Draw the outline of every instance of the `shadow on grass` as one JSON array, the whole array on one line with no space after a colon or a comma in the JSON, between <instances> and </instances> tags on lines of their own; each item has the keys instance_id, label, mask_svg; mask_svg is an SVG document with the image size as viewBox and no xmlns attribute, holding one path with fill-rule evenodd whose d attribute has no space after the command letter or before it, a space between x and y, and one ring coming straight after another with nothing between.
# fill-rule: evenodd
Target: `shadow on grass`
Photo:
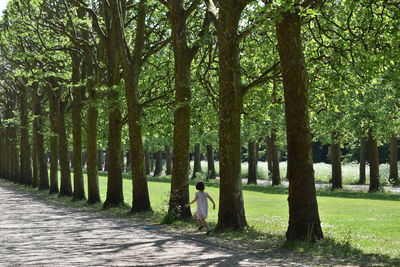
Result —
<instances>
[{"instance_id":1,"label":"shadow on grass","mask_svg":"<svg viewBox=\"0 0 400 267\"><path fill-rule=\"evenodd\" d=\"M359 249L352 247L349 242L338 242L331 238L327 238L321 241L312 243L306 242L300 242L288 241L283 244L283 248L298 252L315 256L318 256L320 262L332 262L333 258L336 265L348 265L348 264L360 266L400 266L400 258L391 258L390 256L378 254L369 254L365 253Z\"/></svg>"}]
</instances>

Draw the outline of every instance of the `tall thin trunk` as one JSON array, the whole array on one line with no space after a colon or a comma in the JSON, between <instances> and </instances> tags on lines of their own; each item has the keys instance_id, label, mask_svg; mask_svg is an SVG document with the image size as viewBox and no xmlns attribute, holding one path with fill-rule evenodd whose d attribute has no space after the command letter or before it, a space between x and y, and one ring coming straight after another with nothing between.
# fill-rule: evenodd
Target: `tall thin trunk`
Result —
<instances>
[{"instance_id":1,"label":"tall thin trunk","mask_svg":"<svg viewBox=\"0 0 400 267\"><path fill-rule=\"evenodd\" d=\"M49 108L50 112L49 113L49 117L51 133L50 142L50 187L49 192L50 194L59 193L58 180L58 144L57 127L56 118L57 114L56 110L56 99L51 90L48 90Z\"/></svg>"},{"instance_id":2,"label":"tall thin trunk","mask_svg":"<svg viewBox=\"0 0 400 267\"><path fill-rule=\"evenodd\" d=\"M207 175L207 179L214 179L216 178L216 174L214 158L214 150L212 145L210 144L208 144L207 147L207 162L208 168Z\"/></svg>"},{"instance_id":3,"label":"tall thin trunk","mask_svg":"<svg viewBox=\"0 0 400 267\"><path fill-rule=\"evenodd\" d=\"M22 84L19 88L19 102L20 126L20 172L23 183L27 185L33 185L31 152L29 140L29 129L28 118L29 114L28 105L28 96L27 87ZM33 90L37 90L37 88L32 88Z\"/></svg>"},{"instance_id":4,"label":"tall thin trunk","mask_svg":"<svg viewBox=\"0 0 400 267\"><path fill-rule=\"evenodd\" d=\"M343 188L342 185L342 177L341 158L341 154L340 143L335 143L330 145L330 155L332 171L332 190L336 189L340 189Z\"/></svg>"},{"instance_id":5,"label":"tall thin trunk","mask_svg":"<svg viewBox=\"0 0 400 267\"><path fill-rule=\"evenodd\" d=\"M83 178L82 161L82 95L82 86L77 84L80 82L80 69L81 59L79 55L74 52L70 52L72 60L72 81L73 85L72 92L73 99L72 104L72 124L73 146L73 163L74 161L73 175L74 183L73 200L81 200L85 199L84 182Z\"/></svg>"},{"instance_id":6,"label":"tall thin trunk","mask_svg":"<svg viewBox=\"0 0 400 267\"><path fill-rule=\"evenodd\" d=\"M104 171L107 172L108 172L108 164L109 166L108 161L108 153L109 155L108 147L107 147L104 154L105 154L104 157Z\"/></svg>"},{"instance_id":7,"label":"tall thin trunk","mask_svg":"<svg viewBox=\"0 0 400 267\"><path fill-rule=\"evenodd\" d=\"M196 143L195 146L194 159L193 166L193 170L192 179L195 179L197 177L197 173L200 173L201 171L201 145L198 143Z\"/></svg>"},{"instance_id":8,"label":"tall thin trunk","mask_svg":"<svg viewBox=\"0 0 400 267\"><path fill-rule=\"evenodd\" d=\"M258 143L255 141L250 141L248 144L248 184L257 184L257 174L258 156Z\"/></svg>"},{"instance_id":9,"label":"tall thin trunk","mask_svg":"<svg viewBox=\"0 0 400 267\"><path fill-rule=\"evenodd\" d=\"M390 169L389 180L395 185L399 185L400 183L398 175L398 152L397 147L398 139L396 134L394 133L392 133L390 140Z\"/></svg>"},{"instance_id":10,"label":"tall thin trunk","mask_svg":"<svg viewBox=\"0 0 400 267\"><path fill-rule=\"evenodd\" d=\"M98 110L95 104L97 100L97 96L93 80L89 78L88 80L87 78L86 89L89 97L89 101L87 113L86 130L87 156L88 156L87 167L88 198L88 204L92 204L100 202L101 200L99 189L98 171L102 171L103 153L102 149L98 149L97 140L97 132ZM93 70L92 66L91 57L87 57L85 61L87 74L89 76L93 76ZM100 80L100 75L101 74L97 73L97 80Z\"/></svg>"},{"instance_id":11,"label":"tall thin trunk","mask_svg":"<svg viewBox=\"0 0 400 267\"><path fill-rule=\"evenodd\" d=\"M273 129L270 140L271 151L272 175L272 186L280 185L281 183L280 175L279 162L279 151L277 143L277 140L276 129Z\"/></svg>"},{"instance_id":12,"label":"tall thin trunk","mask_svg":"<svg viewBox=\"0 0 400 267\"><path fill-rule=\"evenodd\" d=\"M311 134L309 125L307 72L301 42L301 18L297 11L283 11L281 14L282 18L276 25L279 53L283 80L287 137L288 161L289 195L288 199L289 205L289 225L286 234L287 240L318 240L323 238L317 203L313 167L311 143Z\"/></svg>"},{"instance_id":13,"label":"tall thin trunk","mask_svg":"<svg viewBox=\"0 0 400 267\"><path fill-rule=\"evenodd\" d=\"M44 190L49 190L49 181L45 151L44 143L43 126L43 112L42 103L40 98L37 92L32 92L33 112L35 116L33 123L33 134L35 142L33 146L34 152L33 151L34 159L34 166L36 166L36 177L37 175L39 189Z\"/></svg>"},{"instance_id":14,"label":"tall thin trunk","mask_svg":"<svg viewBox=\"0 0 400 267\"><path fill-rule=\"evenodd\" d=\"M166 162L166 170L165 174L167 175L171 175L172 171L172 164L171 155L171 151L169 146L165 146Z\"/></svg>"},{"instance_id":15,"label":"tall thin trunk","mask_svg":"<svg viewBox=\"0 0 400 267\"><path fill-rule=\"evenodd\" d=\"M366 183L366 141L364 136L361 136L360 138L359 165L359 184L363 184L362 185Z\"/></svg>"},{"instance_id":16,"label":"tall thin trunk","mask_svg":"<svg viewBox=\"0 0 400 267\"><path fill-rule=\"evenodd\" d=\"M103 171L103 161L104 163L103 157L103 153L104 153L102 149L98 149L97 156L97 168L99 172ZM97 117L97 109L96 111L96 119Z\"/></svg>"},{"instance_id":17,"label":"tall thin trunk","mask_svg":"<svg viewBox=\"0 0 400 267\"><path fill-rule=\"evenodd\" d=\"M71 178L70 164L68 156L68 142L66 130L65 115L65 103L58 98L57 113L56 121L57 125L58 141L58 148L60 163L61 182L60 189L60 196L71 196L73 195L72 191Z\"/></svg>"},{"instance_id":18,"label":"tall thin trunk","mask_svg":"<svg viewBox=\"0 0 400 267\"><path fill-rule=\"evenodd\" d=\"M265 137L266 152L266 156L268 169L268 178L272 177L273 167L273 158L272 153L273 147L272 143L271 138L272 137L269 136Z\"/></svg>"},{"instance_id":19,"label":"tall thin trunk","mask_svg":"<svg viewBox=\"0 0 400 267\"><path fill-rule=\"evenodd\" d=\"M150 154L146 148L144 153L145 159L145 173L146 175L150 175L151 169Z\"/></svg>"},{"instance_id":20,"label":"tall thin trunk","mask_svg":"<svg viewBox=\"0 0 400 267\"><path fill-rule=\"evenodd\" d=\"M370 179L369 192L376 192L380 190L379 171L379 160L378 147L376 138L372 135L372 130L369 130L368 138L369 150L370 175Z\"/></svg>"},{"instance_id":21,"label":"tall thin trunk","mask_svg":"<svg viewBox=\"0 0 400 267\"><path fill-rule=\"evenodd\" d=\"M156 159L155 166L154 174L153 175L154 177L159 176L161 175L163 168L162 155L162 151L160 150L155 153L155 155Z\"/></svg>"},{"instance_id":22,"label":"tall thin trunk","mask_svg":"<svg viewBox=\"0 0 400 267\"><path fill-rule=\"evenodd\" d=\"M116 11L116 1L108 1L102 0L101 5L102 13L105 27L103 39L104 43L105 63L107 78L108 125L107 164L108 177L107 186L107 195L103 206L104 208L113 207L118 207L124 203L121 161L121 150L122 118L120 106L120 93L119 86L121 86L121 62L120 39L121 32L120 24L122 22L115 17Z\"/></svg>"}]
</instances>

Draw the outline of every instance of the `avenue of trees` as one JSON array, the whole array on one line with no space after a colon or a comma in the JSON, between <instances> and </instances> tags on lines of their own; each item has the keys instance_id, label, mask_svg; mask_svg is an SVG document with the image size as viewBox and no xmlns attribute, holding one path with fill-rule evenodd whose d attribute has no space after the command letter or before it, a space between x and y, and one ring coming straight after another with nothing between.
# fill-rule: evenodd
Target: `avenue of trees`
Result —
<instances>
[{"instance_id":1,"label":"avenue of trees","mask_svg":"<svg viewBox=\"0 0 400 267\"><path fill-rule=\"evenodd\" d=\"M104 208L120 206L124 203L122 173L130 170L132 174L132 213L152 211L146 178L152 169L155 177L163 172L163 156L166 162L165 173L172 176L168 214L177 219L191 218L191 210L184 205L189 202L189 179L196 177L201 170L200 159L204 153L208 161L207 179L217 178L213 159L219 156L220 202L216 231L241 230L247 226L242 191L241 164L244 158L249 162L248 183L257 183L257 164L260 147L265 147L273 186L281 184L279 165L281 154L286 155L289 186L289 221L286 236L288 240L318 240L323 238L315 191L312 149L312 142L329 145L329 157L332 164L332 189L342 189L341 161L343 148L359 150L360 184L366 184L365 166L368 161L370 168L369 192L380 191L378 145L390 145L390 182L399 185L397 149L400 120L400 2L387 0L274 0L111 0L10 0L0 24L0 176L15 182L28 185L77 200L87 200L90 205L104 200ZM100 200L98 171L107 171L107 199ZM189 155L194 155L194 167L190 170ZM84 184L84 170L87 171L87 185Z\"/></svg>"}]
</instances>

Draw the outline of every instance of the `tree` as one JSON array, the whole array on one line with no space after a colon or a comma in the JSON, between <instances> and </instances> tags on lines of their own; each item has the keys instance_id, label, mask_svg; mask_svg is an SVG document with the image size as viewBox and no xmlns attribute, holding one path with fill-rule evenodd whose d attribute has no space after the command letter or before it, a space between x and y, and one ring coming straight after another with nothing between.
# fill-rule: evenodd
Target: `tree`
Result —
<instances>
[{"instance_id":1,"label":"tree","mask_svg":"<svg viewBox=\"0 0 400 267\"><path fill-rule=\"evenodd\" d=\"M301 43L301 25L302 21L299 11L299 6L294 6L293 9L280 11L280 16L276 24L276 28L278 40L278 47L280 58L283 81L285 100L285 110L287 134L288 164L289 194L288 200L289 204L289 224L286 236L288 240L319 240L323 238L319 215L314 182L314 176L311 145L311 134L309 126L308 97L308 90L307 71ZM313 0L313 4L317 4Z\"/></svg>"}]
</instances>

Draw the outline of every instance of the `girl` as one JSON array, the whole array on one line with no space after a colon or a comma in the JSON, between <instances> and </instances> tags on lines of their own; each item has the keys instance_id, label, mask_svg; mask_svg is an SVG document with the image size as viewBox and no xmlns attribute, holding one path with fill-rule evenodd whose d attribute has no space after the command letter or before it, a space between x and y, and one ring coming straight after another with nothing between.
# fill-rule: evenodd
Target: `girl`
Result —
<instances>
[{"instance_id":1,"label":"girl","mask_svg":"<svg viewBox=\"0 0 400 267\"><path fill-rule=\"evenodd\" d=\"M197 188L198 192L196 192L194 200L187 204L186 206L188 207L195 202L197 202L197 210L194 215L199 225L198 231L199 230L201 230L205 226L207 230L206 234L208 235L211 231L208 224L205 220L207 218L208 212L208 206L207 197L213 204L213 208L215 211L215 203L213 199L211 198L207 192L204 192L205 187L203 182L198 182L196 185L196 190Z\"/></svg>"}]
</instances>

